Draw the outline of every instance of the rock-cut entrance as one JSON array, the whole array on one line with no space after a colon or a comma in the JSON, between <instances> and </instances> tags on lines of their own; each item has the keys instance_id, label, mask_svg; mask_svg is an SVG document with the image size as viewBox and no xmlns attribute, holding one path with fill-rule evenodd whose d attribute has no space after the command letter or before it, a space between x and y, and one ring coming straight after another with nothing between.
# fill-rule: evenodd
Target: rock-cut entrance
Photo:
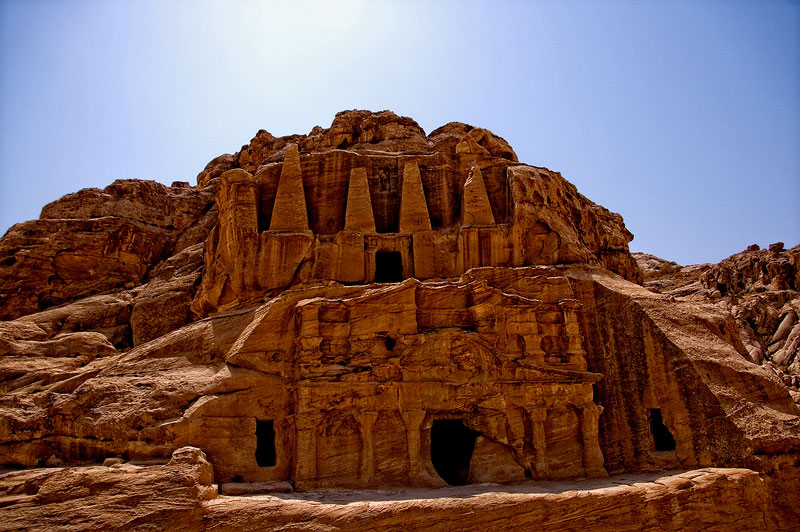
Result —
<instances>
[{"instance_id":1,"label":"rock-cut entrance","mask_svg":"<svg viewBox=\"0 0 800 532\"><path fill-rule=\"evenodd\" d=\"M256 432L257 446L255 455L257 463L259 467L274 467L276 463L275 435L274 424L272 420L256 420Z\"/></svg>"},{"instance_id":2,"label":"rock-cut entrance","mask_svg":"<svg viewBox=\"0 0 800 532\"><path fill-rule=\"evenodd\" d=\"M402 256L400 252L382 251L378 251L375 255L375 268L374 281L377 283L391 283L403 281L402 264Z\"/></svg>"},{"instance_id":3,"label":"rock-cut entrance","mask_svg":"<svg viewBox=\"0 0 800 532\"><path fill-rule=\"evenodd\" d=\"M660 409L650 409L650 425L656 452L667 451L674 451L676 448L676 443L672 434L663 422L661 411Z\"/></svg>"},{"instance_id":4,"label":"rock-cut entrance","mask_svg":"<svg viewBox=\"0 0 800 532\"><path fill-rule=\"evenodd\" d=\"M461 419L445 419L443 420L434 420L431 430L431 460L436 471L447 484L455 486L468 484L469 468L477 437L479 433L465 426Z\"/></svg>"}]
</instances>

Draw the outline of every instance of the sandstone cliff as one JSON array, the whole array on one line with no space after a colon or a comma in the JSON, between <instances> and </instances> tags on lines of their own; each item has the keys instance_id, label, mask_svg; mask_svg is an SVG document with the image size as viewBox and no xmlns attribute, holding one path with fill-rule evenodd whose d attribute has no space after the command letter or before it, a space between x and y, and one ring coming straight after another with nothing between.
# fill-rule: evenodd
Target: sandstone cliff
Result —
<instances>
[{"instance_id":1,"label":"sandstone cliff","mask_svg":"<svg viewBox=\"0 0 800 532\"><path fill-rule=\"evenodd\" d=\"M586 199L556 172L519 163L509 144L489 131L454 122L426 135L414 121L388 112L350 111L338 114L330 127L279 139L262 130L236 154L217 157L199 175L196 187L127 180L75 193L45 207L41 219L12 226L0 245L0 465L27 470L0 475L1 528L55 528L199 530L209 523L220 529L309 522L312 530L445 528L454 512L473 512L463 529L504 529L536 522L545 529L585 528L789 530L799 515L790 495L799 487L800 411L786 383L752 354L762 340L765 359L791 366L795 322L789 317L797 287L797 253L767 250L748 262L685 273L697 294L683 297L649 291L627 245L631 238L620 217ZM744 312L718 302L746 290L780 303L751 334L743 326ZM550 482L692 468L702 469L618 488L601 479L542 497ZM313 502L320 489L392 490L385 505L369 502L372 491L355 491L365 502L346 510ZM267 497L243 499L224 494L286 491L309 492L310 503ZM474 498L452 485L519 485ZM429 501L415 505L398 499L412 487ZM753 299L749 316L760 316L763 299ZM735 509L737 505L756 507L756 516Z\"/></svg>"}]
</instances>

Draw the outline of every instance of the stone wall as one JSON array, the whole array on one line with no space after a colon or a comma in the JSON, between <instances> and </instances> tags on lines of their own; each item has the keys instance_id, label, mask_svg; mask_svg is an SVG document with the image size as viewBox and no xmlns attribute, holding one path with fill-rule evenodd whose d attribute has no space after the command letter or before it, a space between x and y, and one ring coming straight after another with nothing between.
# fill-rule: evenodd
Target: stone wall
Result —
<instances>
[{"instance_id":1,"label":"stone wall","mask_svg":"<svg viewBox=\"0 0 800 532\"><path fill-rule=\"evenodd\" d=\"M526 287L525 296L505 292L491 285L494 275L490 269L458 282L422 282L411 280L378 288L355 287L301 292L261 313L227 354L228 363L253 369L272 377L271 385L257 386L247 403L227 406L229 400L211 401L197 410L189 421L195 443L208 451L220 480L267 481L292 480L297 490L324 487L435 486L446 485L436 470L434 426L440 420L457 420L475 434L475 446L464 462L471 480L514 483L532 478L564 478L605 475L597 428L601 409L593 401L593 384L602 376L587 372L578 315L580 307L564 277L554 270L542 269L524 280L515 276ZM271 421L275 429L276 465L258 468L255 420ZM213 427L242 442L234 447L215 439Z\"/></svg>"}]
</instances>

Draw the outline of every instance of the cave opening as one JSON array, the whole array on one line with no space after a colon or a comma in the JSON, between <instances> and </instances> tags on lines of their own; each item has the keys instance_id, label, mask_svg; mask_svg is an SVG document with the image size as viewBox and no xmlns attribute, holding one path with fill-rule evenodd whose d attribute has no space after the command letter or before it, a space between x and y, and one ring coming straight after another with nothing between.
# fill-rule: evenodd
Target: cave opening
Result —
<instances>
[{"instance_id":1,"label":"cave opening","mask_svg":"<svg viewBox=\"0 0 800 532\"><path fill-rule=\"evenodd\" d=\"M431 458L434 468L441 478L449 485L455 486L467 484L471 459L479 433L465 426L461 419L443 419L434 421L431 430Z\"/></svg>"},{"instance_id":2,"label":"cave opening","mask_svg":"<svg viewBox=\"0 0 800 532\"><path fill-rule=\"evenodd\" d=\"M650 409L650 426L655 446L655 451L673 451L676 447L675 439L663 422L661 411L660 409Z\"/></svg>"},{"instance_id":3,"label":"cave opening","mask_svg":"<svg viewBox=\"0 0 800 532\"><path fill-rule=\"evenodd\" d=\"M374 282L379 283L390 283L403 281L402 268L402 256L400 252L377 251L375 255L375 269Z\"/></svg>"},{"instance_id":4,"label":"cave opening","mask_svg":"<svg viewBox=\"0 0 800 532\"><path fill-rule=\"evenodd\" d=\"M275 434L273 420L256 420L256 435L257 443L255 455L256 461L259 467L274 467L276 463Z\"/></svg>"}]
</instances>

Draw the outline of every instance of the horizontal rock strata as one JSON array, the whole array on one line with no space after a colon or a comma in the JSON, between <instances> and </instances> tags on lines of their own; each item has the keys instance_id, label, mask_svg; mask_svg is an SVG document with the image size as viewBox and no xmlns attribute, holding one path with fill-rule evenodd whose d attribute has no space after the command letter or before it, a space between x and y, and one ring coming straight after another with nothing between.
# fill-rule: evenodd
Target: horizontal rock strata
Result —
<instances>
[{"instance_id":1,"label":"horizontal rock strata","mask_svg":"<svg viewBox=\"0 0 800 532\"><path fill-rule=\"evenodd\" d=\"M548 483L530 483L507 489L485 486L404 491L307 493L300 497L292 495L234 497L217 495L208 482L203 464L186 457L180 470L176 458L164 466L119 465L108 468L52 469L0 477L0 513L4 530L150 530L155 526L166 532L208 529L227 531L250 529L277 531L300 526L308 530L360 531L365 529L394 530L453 530L453 519L458 518L458 529L466 531L535 529L545 531L619 530L654 531L792 531L797 523L787 516L778 492L790 485L770 485L761 480L756 472L745 469L703 469L668 475L630 475L599 481Z\"/></svg>"}]
</instances>

